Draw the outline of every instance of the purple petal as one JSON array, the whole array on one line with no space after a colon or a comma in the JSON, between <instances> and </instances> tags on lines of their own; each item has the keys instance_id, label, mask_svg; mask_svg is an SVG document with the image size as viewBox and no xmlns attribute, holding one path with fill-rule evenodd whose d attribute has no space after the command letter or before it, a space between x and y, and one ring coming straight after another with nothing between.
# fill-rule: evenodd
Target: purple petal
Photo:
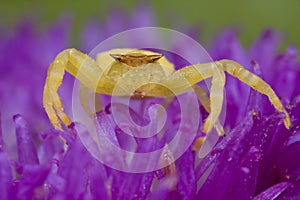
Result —
<instances>
[{"instance_id":1,"label":"purple petal","mask_svg":"<svg viewBox=\"0 0 300 200\"><path fill-rule=\"evenodd\" d=\"M2 120L1 111L0 113L0 152L3 152L5 148L5 146L2 133Z\"/></svg>"},{"instance_id":2,"label":"purple petal","mask_svg":"<svg viewBox=\"0 0 300 200\"><path fill-rule=\"evenodd\" d=\"M300 182L298 181L294 183L289 187L285 190L282 193L278 198L278 200L298 200L300 197ZM299 176L298 179L299 181Z\"/></svg>"},{"instance_id":3,"label":"purple petal","mask_svg":"<svg viewBox=\"0 0 300 200\"><path fill-rule=\"evenodd\" d=\"M289 46L283 54L279 55L274 62L277 63L273 66L272 70L275 75L272 78L271 83L276 93L281 97L283 97L289 99L293 99L296 95L300 94L300 88L298 83L297 85L297 80L299 80L300 76L300 66L299 62L297 49L293 46Z\"/></svg>"},{"instance_id":4,"label":"purple petal","mask_svg":"<svg viewBox=\"0 0 300 200\"><path fill-rule=\"evenodd\" d=\"M44 197L47 195L47 190L44 190L47 188L43 188L43 184L46 180L50 171L50 166L48 165L26 165L24 168L23 175L22 173L22 178L18 184L18 192L17 196L18 198L31 199L35 196L39 196ZM38 190L40 194L35 194Z\"/></svg>"},{"instance_id":5,"label":"purple petal","mask_svg":"<svg viewBox=\"0 0 300 200\"><path fill-rule=\"evenodd\" d=\"M145 5L141 4L137 6L136 5L135 11L131 17L131 19L129 23L129 26L130 28L145 27L155 26L156 24L155 19L153 13L149 8L150 7Z\"/></svg>"},{"instance_id":6,"label":"purple petal","mask_svg":"<svg viewBox=\"0 0 300 200\"><path fill-rule=\"evenodd\" d=\"M292 186L292 184L287 182L281 182L269 188L255 197L253 200L262 200L260 199L268 200L272 200L277 199L277 197L281 194L288 188Z\"/></svg>"},{"instance_id":7,"label":"purple petal","mask_svg":"<svg viewBox=\"0 0 300 200\"><path fill-rule=\"evenodd\" d=\"M97 144L93 141L87 129L83 125L76 123L74 127L72 127L74 131L76 129L77 132L81 139L80 143L82 147L80 148L84 148L85 152L86 155L82 155L87 159L83 160L83 165L84 173L86 173L88 183L87 187L90 191L87 197L87 198L98 199L109 199L107 189L105 184L107 179L106 169L102 163L101 163L93 157L92 156L91 152L87 152L86 149L87 145L91 148L97 148ZM85 146L82 145L81 141L86 141Z\"/></svg>"},{"instance_id":8,"label":"purple petal","mask_svg":"<svg viewBox=\"0 0 300 200\"><path fill-rule=\"evenodd\" d=\"M84 170L85 170L85 166L87 158L84 156L90 156L86 152L85 148L81 145L80 141L78 139L71 144L70 145L69 149L67 152L64 158L60 163L59 166L58 175L63 178L66 182L65 189L64 187L63 194L64 198L71 198L75 199L82 198L84 195L86 191L86 186L88 182L86 174ZM79 158L81 158L79 163L78 157Z\"/></svg>"},{"instance_id":9,"label":"purple petal","mask_svg":"<svg viewBox=\"0 0 300 200\"><path fill-rule=\"evenodd\" d=\"M281 152L281 156L279 157L277 162L278 168L278 170L282 170L281 171L282 176L284 176L286 172L287 179L297 180L299 176L300 170L300 159L295 159L298 155L299 157L300 147L300 142L296 142L288 146Z\"/></svg>"},{"instance_id":10,"label":"purple petal","mask_svg":"<svg viewBox=\"0 0 300 200\"><path fill-rule=\"evenodd\" d=\"M87 172L89 179L90 188L91 192L91 197L94 199L101 199L106 200L104 199L109 199L108 193L105 185L107 180L106 173L106 172L103 165L97 160L93 160L90 164L89 168L88 168Z\"/></svg>"},{"instance_id":11,"label":"purple petal","mask_svg":"<svg viewBox=\"0 0 300 200\"><path fill-rule=\"evenodd\" d=\"M189 148L176 162L176 167L178 178L177 191L180 195L180 199L184 199L186 200L193 199L195 195L196 191L196 181L194 167L194 153Z\"/></svg>"},{"instance_id":12,"label":"purple petal","mask_svg":"<svg viewBox=\"0 0 300 200\"><path fill-rule=\"evenodd\" d=\"M249 99L248 103L247 108L248 111L263 112L266 104L268 104L270 103L265 101L269 101L266 97L257 91L253 89L250 89ZM259 64L254 61L253 61L250 63L254 66L253 67L254 74L262 78L263 78L262 75L261 67Z\"/></svg>"},{"instance_id":13,"label":"purple petal","mask_svg":"<svg viewBox=\"0 0 300 200\"><path fill-rule=\"evenodd\" d=\"M151 194L148 196L150 196L149 199L151 200L164 199L168 199L168 197L170 193L170 191L173 191L177 182L177 177L175 176L167 176L169 177L165 178L158 182L158 183Z\"/></svg>"},{"instance_id":14,"label":"purple petal","mask_svg":"<svg viewBox=\"0 0 300 200\"><path fill-rule=\"evenodd\" d=\"M111 172L112 180L111 193L112 191L112 199L125 199L123 200L130 199L145 199L150 190L150 189L154 174L152 172L140 174L135 173L131 173L121 172L116 170L112 170Z\"/></svg>"},{"instance_id":15,"label":"purple petal","mask_svg":"<svg viewBox=\"0 0 300 200\"><path fill-rule=\"evenodd\" d=\"M210 55L212 56L213 60L230 59L234 60L238 62L247 67L246 63L247 64L249 64L247 61L247 57L245 51L238 40L236 30L232 29L228 29L228 30L223 31L216 40L212 47L210 51Z\"/></svg>"},{"instance_id":16,"label":"purple petal","mask_svg":"<svg viewBox=\"0 0 300 200\"><path fill-rule=\"evenodd\" d=\"M16 125L16 134L18 149L18 156L20 164L24 166L24 165L31 164L39 164L39 162L35 146L27 123L23 118L21 115L15 115L14 117L14 121Z\"/></svg>"},{"instance_id":17,"label":"purple petal","mask_svg":"<svg viewBox=\"0 0 300 200\"><path fill-rule=\"evenodd\" d=\"M42 66L46 70L49 64L52 60L58 53L59 52L63 50L69 45L70 37L70 31L72 27L73 21L71 16L67 15L63 15L63 16L59 18L57 22L48 28L48 30L37 39L35 40L38 40L38 45L35 50L39 52L39 53L35 60L39 62L44 64L40 66L36 66L37 69L41 69ZM41 46L42 47L48 50L46 51L40 51Z\"/></svg>"},{"instance_id":18,"label":"purple petal","mask_svg":"<svg viewBox=\"0 0 300 200\"><path fill-rule=\"evenodd\" d=\"M296 124L299 124L299 111L300 107L298 103L298 105L293 105L293 109L290 116L297 116L293 122L294 126L291 130L287 130L283 125L277 126L275 130L269 126L269 127L265 125L265 134L270 136L269 137L264 146L264 156L259 169L263 175L258 177L257 192L262 192L267 188L278 183L287 181L292 182L297 182L300 173L299 162L295 158L299 153L299 142L296 141L290 144L288 142L289 139L292 138L293 133L299 132L299 126ZM275 124L274 123L269 124Z\"/></svg>"},{"instance_id":19,"label":"purple petal","mask_svg":"<svg viewBox=\"0 0 300 200\"><path fill-rule=\"evenodd\" d=\"M252 126L251 113L244 121L233 130L216 146L215 150L220 148L218 155L216 156L214 152L211 153L210 158L206 162L211 159L215 159L214 163L211 167L211 171L206 180L203 184L198 193L196 198L204 197L207 199L247 199L251 198L255 190L259 164L262 155L260 151L256 146L258 142L261 143L264 141L257 140L253 134L257 128ZM214 190L219 192L211 192L211 188L214 188ZM201 165L205 163L200 163Z\"/></svg>"},{"instance_id":20,"label":"purple petal","mask_svg":"<svg viewBox=\"0 0 300 200\"><path fill-rule=\"evenodd\" d=\"M253 45L250 51L250 57L251 59L256 61L261 67L262 65L262 71L266 81L270 81L273 76L275 75L274 70L273 71L275 65L274 60L275 55L282 40L282 35L279 33L271 29L266 29L261 35Z\"/></svg>"},{"instance_id":21,"label":"purple petal","mask_svg":"<svg viewBox=\"0 0 300 200\"><path fill-rule=\"evenodd\" d=\"M50 162L52 159L57 158L61 158L63 154L64 153L65 153L64 147L64 143L62 140L59 136L60 135L58 131L51 130L51 131L44 133L41 139L41 144L38 148L37 153L38 151L38 155L40 162L41 163L45 163Z\"/></svg>"},{"instance_id":22,"label":"purple petal","mask_svg":"<svg viewBox=\"0 0 300 200\"><path fill-rule=\"evenodd\" d=\"M145 198L149 192L153 177L153 172L138 174L122 172L117 170L111 169L109 174L112 178L111 189L112 195L112 199L145 199ZM128 137L130 136L125 137L125 133L122 131L116 131L116 126L111 115L104 112L97 113L98 124L99 130L107 134L111 141L120 148L128 148L129 142L127 142L131 139L136 140L133 138ZM147 138L146 140L139 139L135 142L138 146L136 150L142 152L147 152L152 149L156 142L156 139L152 138ZM132 118L137 122L143 122L143 117L138 118L138 114L131 110ZM112 105L120 108L121 105ZM123 112L119 112L120 118ZM120 144L124 147L118 146L120 141ZM113 157L116 157L115 153ZM117 141L116 137L117 135Z\"/></svg>"},{"instance_id":23,"label":"purple petal","mask_svg":"<svg viewBox=\"0 0 300 200\"><path fill-rule=\"evenodd\" d=\"M11 194L13 179L10 162L9 161L7 156L5 152L0 151L0 197L4 199L8 199L12 198L12 194Z\"/></svg>"},{"instance_id":24,"label":"purple petal","mask_svg":"<svg viewBox=\"0 0 300 200\"><path fill-rule=\"evenodd\" d=\"M97 44L98 44L105 39L104 33L103 32L101 26L99 26L99 22L89 21L91 22L86 23L84 26L81 37L82 44L81 45L84 51L88 52L95 48Z\"/></svg>"},{"instance_id":25,"label":"purple petal","mask_svg":"<svg viewBox=\"0 0 300 200\"><path fill-rule=\"evenodd\" d=\"M87 197L86 195L91 195L97 197L101 196L101 199L107 199L107 193L105 189L103 181L106 179L106 174L105 170L102 165L99 161L95 160L83 145L78 137L71 142L68 150L65 156L61 161L59 165L58 171L58 175L64 179L66 183L63 192L56 191L52 191L53 196L62 196L65 198L75 198L75 199ZM98 190L97 193L90 194L87 192L89 187L93 191ZM87 131L82 127L77 127L79 131ZM75 131L75 127L73 127L72 131ZM97 183L100 185L95 185ZM77 159L80 158L80 161Z\"/></svg>"}]
</instances>

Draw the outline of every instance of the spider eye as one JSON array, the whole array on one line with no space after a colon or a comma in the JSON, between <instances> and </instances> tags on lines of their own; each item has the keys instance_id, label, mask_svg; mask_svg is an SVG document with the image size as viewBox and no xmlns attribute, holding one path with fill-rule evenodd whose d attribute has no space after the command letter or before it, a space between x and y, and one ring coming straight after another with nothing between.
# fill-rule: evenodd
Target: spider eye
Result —
<instances>
[{"instance_id":1,"label":"spider eye","mask_svg":"<svg viewBox=\"0 0 300 200\"><path fill-rule=\"evenodd\" d=\"M109 55L117 61L121 62L122 60L121 55L119 54L111 54Z\"/></svg>"},{"instance_id":2,"label":"spider eye","mask_svg":"<svg viewBox=\"0 0 300 200\"><path fill-rule=\"evenodd\" d=\"M154 55L152 58L152 62L156 62L158 60L162 57L164 56L161 54L159 55Z\"/></svg>"}]
</instances>

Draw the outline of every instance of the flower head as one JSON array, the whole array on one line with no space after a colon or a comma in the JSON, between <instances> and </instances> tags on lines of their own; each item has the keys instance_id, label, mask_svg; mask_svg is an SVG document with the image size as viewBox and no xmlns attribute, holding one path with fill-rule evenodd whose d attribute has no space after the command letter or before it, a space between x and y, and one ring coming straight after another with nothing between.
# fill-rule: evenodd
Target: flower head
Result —
<instances>
[{"instance_id":1,"label":"flower head","mask_svg":"<svg viewBox=\"0 0 300 200\"><path fill-rule=\"evenodd\" d=\"M264 96L247 87L234 78L228 78L226 87L227 113L225 124L227 135L219 141L209 154L202 160L190 145L177 160L166 150L164 159L173 159L174 163L157 170L141 173L133 173L117 170L98 161L87 149L79 137L86 137L91 148L97 148L92 140L88 140L90 135L84 124L73 123L71 127L63 132L51 129L42 124L47 120L42 107L42 86L46 75L46 67L57 52L65 47L68 29L60 32L65 23L61 21L53 30L37 37L29 24L24 24L13 38L0 40L4 43L0 50L15 56L0 57L1 71L0 90L2 106L1 112L4 119L1 124L5 131L0 132L0 196L6 199L20 198L33 199L172 199L273 199L297 199L299 192L300 162L296 158L300 152L300 95L300 87L297 81L300 76L300 69L297 57L297 49L292 45L283 53L278 55L278 46L282 39L280 34L270 29L266 30L247 52L240 44L234 30L226 30L217 38L210 51L213 59L230 58L241 63L249 70L265 78L275 90L287 107L292 119L293 128L287 130L281 122L282 114L276 113ZM180 122L178 103L175 99L169 105L167 111L171 118L161 136L154 136L147 138L129 137L112 119L111 104L104 104L104 109L95 116L98 126L115 145L128 151L133 150L140 153L153 151L173 139ZM93 22L87 25L82 38L84 49L91 49L92 45L123 28L151 25L155 23L150 11L140 6L135 14L139 16L128 20L119 12L110 16L108 23L101 28ZM147 110L153 104L162 101L159 99L150 99L131 103L130 113L138 124L147 124L152 119ZM16 136L16 146L7 140L8 120L12 113ZM172 55L177 68L182 67L183 61ZM114 162L121 157L109 153L106 158ZM174 46L174 48L183 48L188 52L188 45L183 42ZM183 127L188 135L192 126L187 125ZM188 110L191 121L193 120L192 110ZM71 87L67 83L66 97ZM200 106L201 113L207 115ZM136 163L127 162L130 166ZM190 95L186 95L187 103ZM147 162L152 162L151 157Z\"/></svg>"}]
</instances>

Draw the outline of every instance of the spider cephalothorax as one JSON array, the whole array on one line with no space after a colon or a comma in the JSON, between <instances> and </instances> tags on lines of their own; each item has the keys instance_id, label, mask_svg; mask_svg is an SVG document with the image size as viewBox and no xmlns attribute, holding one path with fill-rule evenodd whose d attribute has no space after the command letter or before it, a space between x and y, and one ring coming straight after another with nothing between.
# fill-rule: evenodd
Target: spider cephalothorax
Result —
<instances>
[{"instance_id":1,"label":"spider cephalothorax","mask_svg":"<svg viewBox=\"0 0 300 200\"><path fill-rule=\"evenodd\" d=\"M50 65L44 89L44 96L43 101L45 109L51 122L56 129L62 129L61 122L67 126L71 123L70 119L65 113L57 91L62 81L65 71L69 72L78 79L86 87L98 93L120 96L125 96L161 97L166 98L186 92L188 88L197 87L197 83L208 78L212 77L212 84L210 92L210 100L203 104L209 114L203 126L202 132L208 133L214 126L220 135L224 133L218 121L223 102L223 93L225 82L225 72L237 78L261 93L267 95L270 101L278 112L284 113L284 117L283 121L286 128L290 128L291 124L289 115L273 90L266 82L256 75L250 72L236 62L231 60L222 60L208 63L194 64L175 71L174 65L163 56L152 51L133 49L115 49L105 52L99 53L96 60L81 52L75 49L66 49L60 53ZM136 82L140 82L142 86L132 92L130 88L136 84ZM121 80L123 80L122 84L123 88L114 91L115 86Z\"/></svg>"}]
</instances>

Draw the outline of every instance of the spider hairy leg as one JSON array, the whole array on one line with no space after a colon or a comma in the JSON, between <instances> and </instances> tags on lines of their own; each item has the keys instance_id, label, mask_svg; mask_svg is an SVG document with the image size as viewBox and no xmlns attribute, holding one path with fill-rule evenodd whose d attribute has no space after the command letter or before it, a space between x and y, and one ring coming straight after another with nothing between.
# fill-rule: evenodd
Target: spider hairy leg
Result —
<instances>
[{"instance_id":1,"label":"spider hairy leg","mask_svg":"<svg viewBox=\"0 0 300 200\"><path fill-rule=\"evenodd\" d=\"M269 84L268 84L258 76L245 69L245 68L238 63L231 60L221 60L216 62L220 68L222 68L228 73L237 78L259 92L266 95L269 99L270 101L277 111L283 113L285 116L283 120L285 127L288 129L292 127L289 114L288 113L285 109L280 100L274 91Z\"/></svg>"},{"instance_id":2,"label":"spider hairy leg","mask_svg":"<svg viewBox=\"0 0 300 200\"><path fill-rule=\"evenodd\" d=\"M194 85L193 88L198 98L198 99L203 106L205 110L209 113L211 112L210 105L210 100L208 95L204 89L200 86L198 85ZM219 120L217 119L214 125L214 127L216 130L219 136L224 136L225 134L225 132L223 126L221 125ZM195 151L199 149L202 145L204 142L206 137L200 137L198 138L197 138L193 146L193 151Z\"/></svg>"},{"instance_id":3,"label":"spider hairy leg","mask_svg":"<svg viewBox=\"0 0 300 200\"><path fill-rule=\"evenodd\" d=\"M94 60L87 55L82 53L75 49L66 49L57 55L53 62L51 64L48 70L47 76L44 88L43 100L43 104L46 112L51 122L55 129L63 130L60 121L61 120L65 125L70 126L71 121L65 112L61 101L59 96L57 92L62 82L65 71L69 72L71 74L81 81L85 86L94 91L97 86L98 80L101 75L102 71L100 67L96 64Z\"/></svg>"},{"instance_id":4,"label":"spider hairy leg","mask_svg":"<svg viewBox=\"0 0 300 200\"><path fill-rule=\"evenodd\" d=\"M205 79L212 77L212 83L210 95L211 99L208 103L204 103L203 105L209 104L210 105L205 107L209 110L209 115L205 121L202 131L205 133L209 133L214 126L216 128L219 135L224 135L224 131L221 125L219 124L218 119L222 108L223 100L223 93L225 81L225 75L222 69L218 68L214 62L210 62L212 63L207 63L191 65L183 68L177 71L168 79L167 83L170 89L175 93L181 93L185 91L192 86L196 87L195 85L199 82ZM186 81L182 81L183 77ZM198 99L201 100L198 95Z\"/></svg>"},{"instance_id":5,"label":"spider hairy leg","mask_svg":"<svg viewBox=\"0 0 300 200\"><path fill-rule=\"evenodd\" d=\"M57 94L56 92L58 89L62 81L64 73L64 63L58 60L55 60L51 65L49 69L44 89L43 102L44 107L47 114L51 123L54 127L56 129L62 130L62 129L59 118L69 125L71 122L69 118L65 115L64 116L64 111L60 98ZM55 65L56 67L53 66Z\"/></svg>"},{"instance_id":6,"label":"spider hairy leg","mask_svg":"<svg viewBox=\"0 0 300 200\"><path fill-rule=\"evenodd\" d=\"M209 115L205 121L202 131L206 133L210 132L213 127L218 123L218 118L222 108L223 100L223 92L225 81L225 76L223 71L218 68L214 62L210 62L212 63L207 63L191 65L183 68L177 71L173 74L167 79L167 83L170 89L176 94L185 92L188 88L193 87L199 82L208 78L212 77L212 83L210 95L211 99L209 105L205 107L208 108L209 106ZM224 135L224 131L219 124L216 127L219 135Z\"/></svg>"},{"instance_id":7,"label":"spider hairy leg","mask_svg":"<svg viewBox=\"0 0 300 200\"><path fill-rule=\"evenodd\" d=\"M90 98L89 100L90 95L90 91L87 87L82 84L81 83L79 87L80 91L80 102L82 106L85 111L89 116L93 116L96 112L98 112L102 110L102 105L101 101L98 96L98 95L94 93L93 96L94 97L93 102L95 107L93 111L90 107Z\"/></svg>"},{"instance_id":8,"label":"spider hairy leg","mask_svg":"<svg viewBox=\"0 0 300 200\"><path fill-rule=\"evenodd\" d=\"M194 85L193 88L198 98L198 99L203 106L205 110L209 113L211 112L210 105L210 100L206 92L203 88L198 85ZM225 134L225 132L223 126L221 125L219 120L217 119L215 123L214 127L216 130L219 136L224 136Z\"/></svg>"},{"instance_id":9,"label":"spider hairy leg","mask_svg":"<svg viewBox=\"0 0 300 200\"><path fill-rule=\"evenodd\" d=\"M201 81L211 77L213 74L212 67L213 63L205 63L201 64L198 64L187 66L176 71L171 75L164 80L163 79L163 84L172 91L175 95L184 93L185 92L194 85Z\"/></svg>"},{"instance_id":10,"label":"spider hairy leg","mask_svg":"<svg viewBox=\"0 0 300 200\"><path fill-rule=\"evenodd\" d=\"M222 109L224 96L225 75L224 71L219 69L216 65L212 65L213 76L212 77L212 83L210 93L210 111L209 115L205 121L203 127L203 132L207 133L211 131L211 130L218 120L220 114Z\"/></svg>"}]
</instances>

